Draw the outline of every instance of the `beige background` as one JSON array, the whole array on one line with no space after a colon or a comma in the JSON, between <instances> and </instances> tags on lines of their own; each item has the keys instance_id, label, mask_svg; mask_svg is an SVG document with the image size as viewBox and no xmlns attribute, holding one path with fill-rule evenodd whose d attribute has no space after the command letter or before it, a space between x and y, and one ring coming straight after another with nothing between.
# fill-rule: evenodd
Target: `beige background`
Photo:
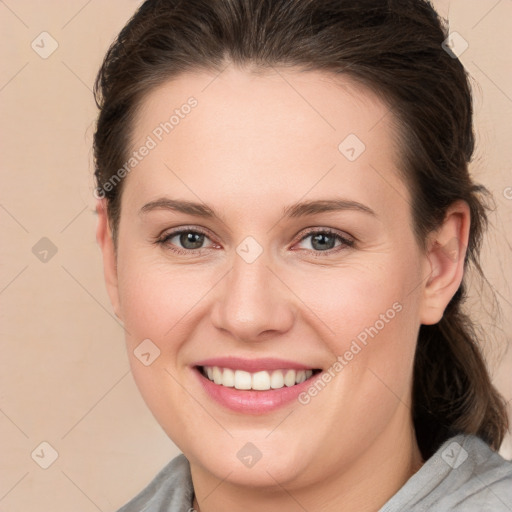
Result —
<instances>
[{"instance_id":1,"label":"beige background","mask_svg":"<svg viewBox=\"0 0 512 512\"><path fill-rule=\"evenodd\" d=\"M0 360L0 438L1 446L0 511L113 511L137 493L177 451L147 411L129 373L122 329L115 319L104 288L100 252L96 246L91 144L96 111L91 91L95 74L108 45L139 4L129 0L50 1L37 3L26 0L0 1L1 53L0 87L2 176L0 198L1 243L0 248L1 353ZM451 20L451 30L459 32L470 45L461 59L475 80L475 109L479 147L472 172L495 194L497 210L492 218L493 228L486 245L484 264L490 283L497 289L503 315L493 320L488 293L476 291L473 305L490 340L485 345L495 381L512 407L512 350L506 350L512 334L511 264L512 178L512 72L512 0L462 0L434 2L440 11ZM59 46L48 58L42 58L31 46L41 53L51 50L52 40L41 33L46 30ZM50 462L51 448L40 443L47 441L59 456L46 470L39 465ZM502 448L503 455L512 458L510 437Z\"/></svg>"}]
</instances>

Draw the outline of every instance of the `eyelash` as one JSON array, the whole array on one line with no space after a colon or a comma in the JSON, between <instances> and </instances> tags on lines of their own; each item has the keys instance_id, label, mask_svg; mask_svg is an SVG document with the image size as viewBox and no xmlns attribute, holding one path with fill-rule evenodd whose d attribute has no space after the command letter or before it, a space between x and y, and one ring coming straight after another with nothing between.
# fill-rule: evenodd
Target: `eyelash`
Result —
<instances>
[{"instance_id":1,"label":"eyelash","mask_svg":"<svg viewBox=\"0 0 512 512\"><path fill-rule=\"evenodd\" d=\"M325 234L335 237L341 244L338 246L324 251L306 250L315 257L319 257L323 255L329 255L354 246L355 240L343 236L339 233L329 228L315 228L305 232L295 244L302 242L311 236L318 234ZM157 239L154 243L167 248L173 252L183 255L196 255L210 248L187 249L181 248L169 243L169 240L184 233L191 233L203 235L209 239L209 236L207 232L197 228L180 228L180 229L167 233Z\"/></svg>"}]
</instances>

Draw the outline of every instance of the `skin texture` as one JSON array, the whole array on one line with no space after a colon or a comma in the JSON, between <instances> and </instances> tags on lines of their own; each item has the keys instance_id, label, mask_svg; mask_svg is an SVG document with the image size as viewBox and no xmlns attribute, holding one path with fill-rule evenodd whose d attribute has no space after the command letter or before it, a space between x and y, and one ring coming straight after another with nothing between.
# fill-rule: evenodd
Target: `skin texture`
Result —
<instances>
[{"instance_id":1,"label":"skin texture","mask_svg":"<svg viewBox=\"0 0 512 512\"><path fill-rule=\"evenodd\" d=\"M424 253L413 235L409 192L398 174L400 163L392 114L378 98L346 77L333 78L319 72L273 70L258 75L230 66L221 75L201 73L183 75L151 92L145 99L134 126L131 149L138 148L161 122L194 95L199 104L128 174L124 185L116 255L103 200L98 202L99 220L97 238L103 252L107 287L115 312L124 322L132 372L145 401L164 430L189 459L196 496L195 508L203 511L341 511L377 511L422 464L411 420L412 367L419 325L436 323L461 282L469 224L468 205L455 202L440 229L430 236ZM402 308L307 406L294 402L271 413L254 416L225 409L206 396L192 368L201 359L224 356L284 358L326 370L349 349L352 341L398 302ZM295 218L284 217L284 208L301 201L341 199L365 204L374 214L352 209L317 213ZM178 226L207 231L204 248L189 254L174 253L171 247L181 247L177 236L162 246L154 241ZM206 218L165 209L139 212L145 204L165 197L207 204L219 218ZM310 229L328 228L353 241L352 246L338 244L329 252L313 247ZM150 366L145 366L133 355L137 345L149 337L162 353ZM356 134L367 148L355 161L349 161L337 147L350 134ZM248 235L254 238L264 251L253 263L247 263L235 250ZM263 456L252 468L243 466L236 454L247 442L253 443Z\"/></svg>"}]
</instances>

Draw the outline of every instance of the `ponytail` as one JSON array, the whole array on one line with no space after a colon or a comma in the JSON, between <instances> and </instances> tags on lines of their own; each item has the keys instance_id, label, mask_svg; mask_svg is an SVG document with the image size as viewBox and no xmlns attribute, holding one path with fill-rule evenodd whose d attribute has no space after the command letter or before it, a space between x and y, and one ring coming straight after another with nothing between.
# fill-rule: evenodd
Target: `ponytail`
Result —
<instances>
[{"instance_id":1,"label":"ponytail","mask_svg":"<svg viewBox=\"0 0 512 512\"><path fill-rule=\"evenodd\" d=\"M413 419L420 449L425 460L430 457L445 440L454 435L461 433L477 435L490 445L494 450L498 450L509 426L505 402L491 382L482 353L479 348L473 323L461 310L461 304L464 297L464 289L462 285L447 308L441 321L435 325L423 325L420 329L414 365L413 400Z\"/></svg>"}]
</instances>

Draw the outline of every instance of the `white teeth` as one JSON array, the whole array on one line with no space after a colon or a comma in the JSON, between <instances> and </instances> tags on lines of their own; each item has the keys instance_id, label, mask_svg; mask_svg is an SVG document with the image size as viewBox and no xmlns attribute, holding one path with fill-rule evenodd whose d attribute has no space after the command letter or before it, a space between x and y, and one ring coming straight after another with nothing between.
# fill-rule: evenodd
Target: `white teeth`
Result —
<instances>
[{"instance_id":1,"label":"white teeth","mask_svg":"<svg viewBox=\"0 0 512 512\"><path fill-rule=\"evenodd\" d=\"M213 370L213 380L215 384L222 384L223 380L223 374L222 370L218 367L214 367Z\"/></svg>"},{"instance_id":2,"label":"white teeth","mask_svg":"<svg viewBox=\"0 0 512 512\"><path fill-rule=\"evenodd\" d=\"M252 389L257 390L270 390L270 374L266 371L261 371L253 374L252 377Z\"/></svg>"},{"instance_id":3,"label":"white teeth","mask_svg":"<svg viewBox=\"0 0 512 512\"><path fill-rule=\"evenodd\" d=\"M233 387L240 390L262 390L279 389L285 386L290 387L296 384L300 384L313 375L313 370L297 370L291 369L275 370L269 373L268 371L259 371L254 373L250 373L242 370L234 370L215 366L213 367L203 367L207 377L216 384L228 387Z\"/></svg>"},{"instance_id":4,"label":"white teeth","mask_svg":"<svg viewBox=\"0 0 512 512\"><path fill-rule=\"evenodd\" d=\"M275 389L279 389L283 387L284 385L284 379L283 372L279 370L275 370L274 372L273 370L270 380L270 384L271 388Z\"/></svg>"},{"instance_id":5,"label":"white teeth","mask_svg":"<svg viewBox=\"0 0 512 512\"><path fill-rule=\"evenodd\" d=\"M240 370L236 370L234 376L234 388L241 390L247 390L251 389L252 381L251 374L248 372Z\"/></svg>"},{"instance_id":6,"label":"white teeth","mask_svg":"<svg viewBox=\"0 0 512 512\"><path fill-rule=\"evenodd\" d=\"M306 380L305 371L303 370L301 370L297 372L296 377L296 383L301 383L305 381Z\"/></svg>"},{"instance_id":7,"label":"white teeth","mask_svg":"<svg viewBox=\"0 0 512 512\"><path fill-rule=\"evenodd\" d=\"M235 372L232 370L227 368L223 370L222 385L223 385L227 387L234 387L235 385Z\"/></svg>"},{"instance_id":8,"label":"white teeth","mask_svg":"<svg viewBox=\"0 0 512 512\"><path fill-rule=\"evenodd\" d=\"M296 374L295 370L287 370L285 375L284 376L284 384L289 387L295 385L296 381Z\"/></svg>"}]
</instances>

